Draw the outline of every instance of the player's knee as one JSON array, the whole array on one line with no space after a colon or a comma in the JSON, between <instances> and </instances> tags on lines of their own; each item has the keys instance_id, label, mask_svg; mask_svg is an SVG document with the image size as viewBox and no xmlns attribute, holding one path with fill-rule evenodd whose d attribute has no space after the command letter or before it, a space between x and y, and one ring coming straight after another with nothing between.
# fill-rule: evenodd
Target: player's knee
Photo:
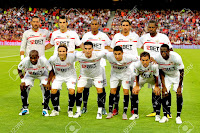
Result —
<instances>
[{"instance_id":1,"label":"player's knee","mask_svg":"<svg viewBox=\"0 0 200 133\"><path fill-rule=\"evenodd\" d=\"M69 94L72 95L76 92L75 91L74 89L69 89Z\"/></svg>"},{"instance_id":2,"label":"player's knee","mask_svg":"<svg viewBox=\"0 0 200 133\"><path fill-rule=\"evenodd\" d=\"M103 93L103 89L101 88L97 88L97 93L100 94L98 93Z\"/></svg>"},{"instance_id":3,"label":"player's knee","mask_svg":"<svg viewBox=\"0 0 200 133\"><path fill-rule=\"evenodd\" d=\"M117 90L116 88L112 88L110 91L110 93L115 95Z\"/></svg>"},{"instance_id":4,"label":"player's knee","mask_svg":"<svg viewBox=\"0 0 200 133\"><path fill-rule=\"evenodd\" d=\"M51 94L56 94L58 90L56 89L51 89Z\"/></svg>"},{"instance_id":5,"label":"player's knee","mask_svg":"<svg viewBox=\"0 0 200 133\"><path fill-rule=\"evenodd\" d=\"M81 87L77 89L77 93L82 93L84 89L84 87Z\"/></svg>"},{"instance_id":6,"label":"player's knee","mask_svg":"<svg viewBox=\"0 0 200 133\"><path fill-rule=\"evenodd\" d=\"M124 95L129 95L129 90L127 89L123 89Z\"/></svg>"}]
</instances>

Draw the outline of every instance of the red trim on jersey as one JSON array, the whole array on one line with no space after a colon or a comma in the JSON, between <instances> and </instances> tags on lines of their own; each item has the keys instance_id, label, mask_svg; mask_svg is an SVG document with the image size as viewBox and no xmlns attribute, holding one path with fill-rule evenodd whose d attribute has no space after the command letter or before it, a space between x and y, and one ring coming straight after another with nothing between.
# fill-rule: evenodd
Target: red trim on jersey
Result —
<instances>
[{"instance_id":1,"label":"red trim on jersey","mask_svg":"<svg viewBox=\"0 0 200 133\"><path fill-rule=\"evenodd\" d=\"M155 44L155 42L144 42L144 44L143 45L147 43ZM165 44L162 42L160 43L158 44Z\"/></svg>"},{"instance_id":2,"label":"red trim on jersey","mask_svg":"<svg viewBox=\"0 0 200 133\"><path fill-rule=\"evenodd\" d=\"M30 36L32 37L28 37L27 40L31 38L40 37L42 36Z\"/></svg>"},{"instance_id":3,"label":"red trim on jersey","mask_svg":"<svg viewBox=\"0 0 200 133\"><path fill-rule=\"evenodd\" d=\"M101 57L100 59L91 61L92 62L82 61L78 61L81 63L90 63L97 62L101 60Z\"/></svg>"},{"instance_id":4,"label":"red trim on jersey","mask_svg":"<svg viewBox=\"0 0 200 133\"><path fill-rule=\"evenodd\" d=\"M118 41L114 44L117 44L119 42L130 42L126 40L121 40L119 41ZM138 42L136 41L130 41L133 42Z\"/></svg>"},{"instance_id":5,"label":"red trim on jersey","mask_svg":"<svg viewBox=\"0 0 200 133\"><path fill-rule=\"evenodd\" d=\"M55 38L54 41L57 39L67 39L64 37L58 37L60 38Z\"/></svg>"},{"instance_id":6,"label":"red trim on jersey","mask_svg":"<svg viewBox=\"0 0 200 133\"><path fill-rule=\"evenodd\" d=\"M27 70L37 70L42 68L27 68ZM44 68L43 66L42 69Z\"/></svg>"},{"instance_id":7,"label":"red trim on jersey","mask_svg":"<svg viewBox=\"0 0 200 133\"><path fill-rule=\"evenodd\" d=\"M166 65L164 66L173 65L171 64L159 64L162 65Z\"/></svg>"}]
</instances>

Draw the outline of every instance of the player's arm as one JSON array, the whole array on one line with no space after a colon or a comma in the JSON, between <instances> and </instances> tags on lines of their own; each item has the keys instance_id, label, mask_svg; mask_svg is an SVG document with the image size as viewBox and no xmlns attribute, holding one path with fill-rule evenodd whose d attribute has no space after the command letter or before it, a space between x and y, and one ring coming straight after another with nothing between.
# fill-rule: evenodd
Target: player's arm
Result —
<instances>
[{"instance_id":1,"label":"player's arm","mask_svg":"<svg viewBox=\"0 0 200 133\"><path fill-rule=\"evenodd\" d=\"M184 73L184 69L179 69L180 74L179 85L177 91L178 96L179 95L183 95L182 94L181 90L183 81Z\"/></svg>"},{"instance_id":2,"label":"player's arm","mask_svg":"<svg viewBox=\"0 0 200 133\"><path fill-rule=\"evenodd\" d=\"M20 56L22 61L24 58L25 51L27 44L27 40L26 33L28 32L24 32L22 39L20 50Z\"/></svg>"},{"instance_id":3,"label":"player's arm","mask_svg":"<svg viewBox=\"0 0 200 133\"><path fill-rule=\"evenodd\" d=\"M165 76L164 72L160 69L159 68L159 73L161 81L162 87L162 96L164 97L168 95L167 89L165 85L165 79L164 81Z\"/></svg>"},{"instance_id":4,"label":"player's arm","mask_svg":"<svg viewBox=\"0 0 200 133\"><path fill-rule=\"evenodd\" d=\"M158 85L158 79L159 77L154 75L155 83L154 93L157 95L160 95L160 89Z\"/></svg>"},{"instance_id":5,"label":"player's arm","mask_svg":"<svg viewBox=\"0 0 200 133\"><path fill-rule=\"evenodd\" d=\"M139 91L140 91L139 84L139 76L138 74L135 78L136 86L133 88L132 93L138 95Z\"/></svg>"},{"instance_id":6,"label":"player's arm","mask_svg":"<svg viewBox=\"0 0 200 133\"><path fill-rule=\"evenodd\" d=\"M26 87L24 79L24 75L22 71L24 69L26 58L20 62L18 66L18 73L21 80L20 88L21 90L22 91L26 89Z\"/></svg>"},{"instance_id":7,"label":"player's arm","mask_svg":"<svg viewBox=\"0 0 200 133\"><path fill-rule=\"evenodd\" d=\"M45 50L47 50L53 47L53 46L55 46L50 43L49 43L45 46Z\"/></svg>"}]
</instances>

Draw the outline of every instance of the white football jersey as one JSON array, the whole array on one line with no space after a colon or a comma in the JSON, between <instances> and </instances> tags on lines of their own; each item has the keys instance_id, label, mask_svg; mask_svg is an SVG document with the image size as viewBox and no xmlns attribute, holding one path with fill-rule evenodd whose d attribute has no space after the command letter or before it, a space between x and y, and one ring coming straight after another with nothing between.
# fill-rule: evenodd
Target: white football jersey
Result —
<instances>
[{"instance_id":1,"label":"white football jersey","mask_svg":"<svg viewBox=\"0 0 200 133\"><path fill-rule=\"evenodd\" d=\"M52 69L52 67L48 61L44 56L43 56L39 58L37 63L38 64L34 65L30 62L30 57L26 57L19 63L18 68L19 70L23 70L24 69L27 74L28 72L28 75L33 76L40 76L44 74L44 72L48 70L49 71L53 70Z\"/></svg>"},{"instance_id":2,"label":"white football jersey","mask_svg":"<svg viewBox=\"0 0 200 133\"><path fill-rule=\"evenodd\" d=\"M59 57L56 55L51 56L49 60L50 64L53 66L56 77L66 77L75 76L76 78L76 71L74 65L75 60L76 62L75 54L73 53L69 53L68 52L67 57L65 61L61 61Z\"/></svg>"},{"instance_id":3,"label":"white football jersey","mask_svg":"<svg viewBox=\"0 0 200 133\"><path fill-rule=\"evenodd\" d=\"M25 56L28 57L31 50L37 50L39 52L39 56L45 56L45 45L46 39L50 37L51 33L51 32L45 29L40 29L36 32L31 29L30 29L26 31L25 31L22 38L21 46L20 51L25 51Z\"/></svg>"},{"instance_id":4,"label":"white football jersey","mask_svg":"<svg viewBox=\"0 0 200 133\"><path fill-rule=\"evenodd\" d=\"M138 55L137 47L138 48L139 48L138 44L139 36L134 32L130 32L128 36L124 36L123 34L119 33L115 34L115 35L111 43L111 46L109 47L114 48L116 46L121 46L123 50L123 52L127 54Z\"/></svg>"},{"instance_id":5,"label":"white football jersey","mask_svg":"<svg viewBox=\"0 0 200 133\"><path fill-rule=\"evenodd\" d=\"M102 75L102 71L100 63L101 58L107 53L104 51L93 51L92 54L91 58L87 58L83 52L81 51L76 51L75 54L76 54L76 58L79 62L81 67L80 70L80 75L83 75L87 77L92 77L90 78L96 77L100 75Z\"/></svg>"},{"instance_id":6,"label":"white football jersey","mask_svg":"<svg viewBox=\"0 0 200 133\"><path fill-rule=\"evenodd\" d=\"M135 63L134 66L134 72L136 76L140 75L141 77L145 79L148 78L152 78L153 76L157 76L155 77L159 76L159 73L158 64L154 64L150 62L149 66L145 68L142 64L141 61L139 61Z\"/></svg>"},{"instance_id":7,"label":"white football jersey","mask_svg":"<svg viewBox=\"0 0 200 133\"><path fill-rule=\"evenodd\" d=\"M51 44L55 46L54 53L54 55L58 55L58 47L61 43L65 43L66 44L68 48L68 52L71 51L75 51L75 46L80 46L81 42L78 35L75 31L68 30L64 33L63 33L59 30L55 31L52 34L51 40L50 43Z\"/></svg>"},{"instance_id":8,"label":"white football jersey","mask_svg":"<svg viewBox=\"0 0 200 133\"><path fill-rule=\"evenodd\" d=\"M161 33L157 33L156 36L152 37L151 38L150 33L146 33L148 34L145 34L139 38L139 47L141 48L143 45L144 51L148 52L152 55L153 54L159 53L160 51L160 46L163 44L168 44L169 48L172 48L172 46L168 37L167 36L167 35Z\"/></svg>"},{"instance_id":9,"label":"white football jersey","mask_svg":"<svg viewBox=\"0 0 200 133\"><path fill-rule=\"evenodd\" d=\"M93 49L96 50L105 50L105 46L110 46L111 41L108 36L104 33L100 31L97 31L99 32L95 35L91 33L93 32L90 31L83 35L83 37L81 41L83 43L88 42L88 41L93 43ZM104 67L105 65L106 67L106 63L105 59L102 58L101 61L100 65Z\"/></svg>"},{"instance_id":10,"label":"white football jersey","mask_svg":"<svg viewBox=\"0 0 200 133\"><path fill-rule=\"evenodd\" d=\"M162 69L165 74L169 76L178 76L180 74L179 69L184 69L184 64L183 64L181 56L177 53L172 51L170 51L169 58L168 60L162 59L164 58L160 55L162 54L158 54L154 56L154 58L158 64L159 65L159 69Z\"/></svg>"},{"instance_id":11,"label":"white football jersey","mask_svg":"<svg viewBox=\"0 0 200 133\"><path fill-rule=\"evenodd\" d=\"M121 61L117 61L113 53L114 52L109 52L103 57L106 58L108 60L111 65L111 73L112 75L116 75L118 77L122 77L127 75L131 75L131 72L132 74L130 67L128 66L130 66L132 62L134 62L138 61L139 57L137 56L132 55L128 54L123 54L122 60Z\"/></svg>"}]
</instances>

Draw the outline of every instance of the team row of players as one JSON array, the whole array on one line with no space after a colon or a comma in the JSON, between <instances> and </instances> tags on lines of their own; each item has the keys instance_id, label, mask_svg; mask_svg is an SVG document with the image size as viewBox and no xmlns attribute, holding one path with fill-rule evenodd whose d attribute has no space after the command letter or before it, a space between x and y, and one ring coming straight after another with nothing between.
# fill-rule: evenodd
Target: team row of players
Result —
<instances>
[{"instance_id":1,"label":"team row of players","mask_svg":"<svg viewBox=\"0 0 200 133\"><path fill-rule=\"evenodd\" d=\"M170 115L170 104L162 106L165 110L163 119L160 120L160 107L161 103L160 90L158 86L158 69L154 66L158 66L154 64L150 65L147 62L142 65L142 58L144 58L144 62L152 61L157 63L156 58L160 57L161 62L159 66L162 67L160 74L164 75L161 79L163 85L162 90L164 92L163 97L164 101L171 101L170 87L173 83L175 92L179 87L177 94L177 101L179 99L181 106L177 112L177 123L181 123L180 114L182 107L182 76L179 76L183 71L183 66L181 58L177 53L171 51L172 47L168 38L166 35L156 32L157 24L155 21L150 21L148 25L149 33L139 38L137 34L130 32L131 27L129 20L124 20L121 22L122 32L115 35L113 40L111 42L105 33L98 31L99 24L97 20L93 20L91 23L91 32L86 33L83 37L81 41L80 40L75 32L67 30L67 21L64 17L60 17L59 22L60 30L53 32L52 37L47 30L39 29L37 21L39 22L39 17L33 17L32 22L32 28L24 33L20 53L22 59L23 59L19 67L19 72L22 78L22 81L29 79L28 83L22 82L23 90L30 90L23 88L31 87L33 84L33 78L29 74L31 73L37 75L42 73L42 71L35 72L36 68L30 68L25 71L32 70L32 72L27 72L27 78L23 78L20 66L24 66L22 62L26 60L22 58L25 52L27 57L26 59L29 64L32 64L29 57L32 53L36 53L41 57L37 60L44 58L44 50L55 46L54 55L49 60L51 65L46 68L50 71L53 65L55 71L49 74L51 79L51 75L56 75L52 83L51 98L57 99L60 91L56 91L61 88L62 82L67 82L67 86L69 90L69 97L70 99L68 116L78 118L81 114L80 108L83 89L91 87L92 83L96 86L98 95L98 110L97 119L102 119L102 109L105 104L105 88L106 84L105 75L105 69L104 67L106 64L105 60L101 59L103 57L108 59L112 67L110 85L111 89L111 93L109 97L109 112L107 118L112 118L113 114L111 112L113 107L113 103L118 103L116 96L119 94L119 82L121 81L124 91L124 108L123 119L127 119L126 111L127 111L129 95L128 90L131 84L133 87L131 95L131 109L133 114L130 119L135 119L139 118L138 111L138 93L142 85L146 82L153 84L152 102L156 116L154 120L164 122L168 121L167 114ZM76 97L77 113L73 115L72 110L75 99L75 94L74 90L76 83L76 75L74 74L75 70L69 65L72 65L65 62L69 59L72 63L77 59L81 64L81 74L80 74L77 86L78 88ZM59 54L59 49L57 48L63 49L63 44L66 44L65 53L68 48L67 60L62 61L61 60L62 56L67 54ZM142 57L138 63L131 63L137 60L137 54L138 56L137 48L142 48L150 53L143 52ZM55 107L51 114L53 116L58 114L59 106L59 100L56 102L51 101ZM48 109L48 102L44 102L44 107L43 114L48 117L47 107ZM45 77L40 76L40 79L45 88L49 88L49 84L45 85ZM70 78L61 78L65 72L71 72ZM85 52L75 52L75 46L81 47ZM45 46L44 43L47 37L51 36L51 42ZM160 54L160 47L163 43L166 51ZM20 114L27 114L27 102L23 107L25 113L21 112ZM48 90L44 89L44 95L51 95ZM105 49L111 50L112 47L113 53L106 52ZM134 81L136 75L136 80L135 85L129 81ZM94 50L98 50L102 52L90 52ZM37 50L39 52L32 52L33 49ZM164 59L163 54L169 58ZM137 65L142 68L137 70ZM44 98L44 100L49 100L49 98ZM152 66L152 70L149 68L149 66ZM60 61L58 64L54 62ZM139 74L143 79L139 78ZM22 99L22 102L27 100ZM54 66L51 62L55 63ZM26 93L26 94L28 98L28 93ZM45 72L47 77L47 72Z\"/></svg>"}]
</instances>

